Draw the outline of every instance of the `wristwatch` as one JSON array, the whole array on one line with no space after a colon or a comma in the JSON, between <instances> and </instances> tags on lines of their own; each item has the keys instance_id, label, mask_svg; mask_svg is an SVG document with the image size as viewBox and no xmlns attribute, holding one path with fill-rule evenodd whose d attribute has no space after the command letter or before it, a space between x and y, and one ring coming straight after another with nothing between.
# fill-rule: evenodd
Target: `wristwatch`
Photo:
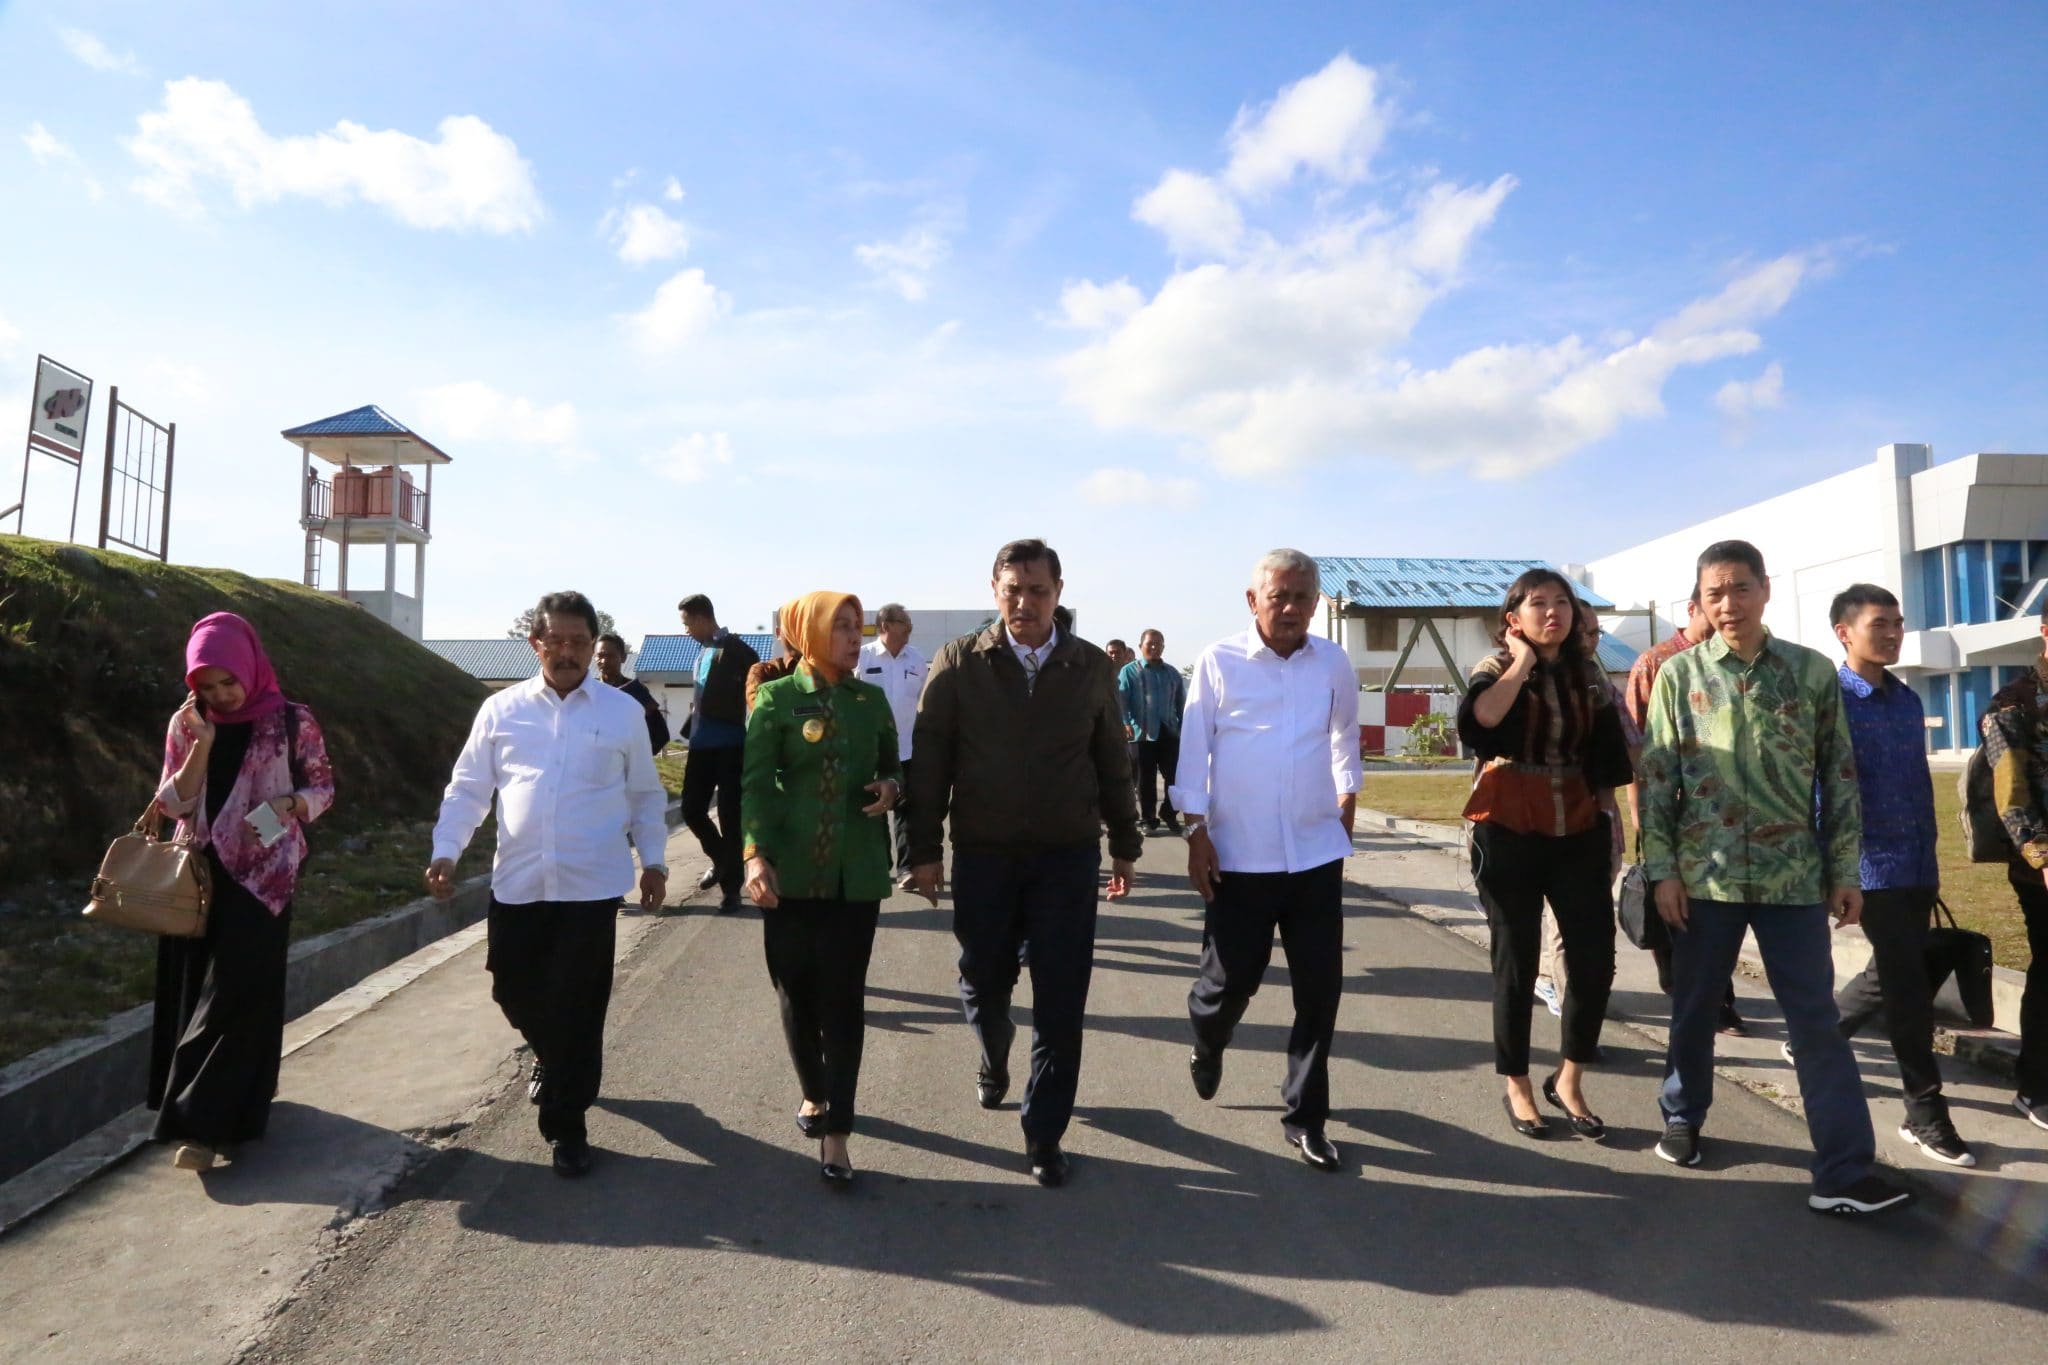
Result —
<instances>
[{"instance_id":1,"label":"wristwatch","mask_svg":"<svg viewBox=\"0 0 2048 1365\"><path fill-rule=\"evenodd\" d=\"M1195 834L1206 830L1206 821L1184 823L1181 836L1191 842Z\"/></svg>"}]
</instances>

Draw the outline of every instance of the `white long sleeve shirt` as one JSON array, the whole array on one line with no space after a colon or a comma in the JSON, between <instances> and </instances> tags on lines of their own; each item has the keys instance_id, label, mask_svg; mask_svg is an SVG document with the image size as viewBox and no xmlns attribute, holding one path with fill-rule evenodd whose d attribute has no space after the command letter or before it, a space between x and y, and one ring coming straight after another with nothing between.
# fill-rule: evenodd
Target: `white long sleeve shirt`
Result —
<instances>
[{"instance_id":1,"label":"white long sleeve shirt","mask_svg":"<svg viewBox=\"0 0 2048 1365\"><path fill-rule=\"evenodd\" d=\"M483 703L453 769L433 836L433 857L458 859L496 798L497 843L492 882L494 898L505 904L611 899L630 891L635 879L629 831L646 867L664 867L666 794L650 756L643 710L631 697L605 684L592 671L579 688L562 698L540 677L497 692Z\"/></svg>"},{"instance_id":2,"label":"white long sleeve shirt","mask_svg":"<svg viewBox=\"0 0 2048 1365\"><path fill-rule=\"evenodd\" d=\"M906 642L900 654L891 655L882 641L878 639L862 646L858 677L863 681L881 687L888 698L899 741L899 760L907 762L912 758L912 737L918 704L928 673L927 658L913 645Z\"/></svg>"},{"instance_id":3,"label":"white long sleeve shirt","mask_svg":"<svg viewBox=\"0 0 2048 1365\"><path fill-rule=\"evenodd\" d=\"M1352 844L1340 818L1339 796L1360 790L1357 678L1342 648L1313 635L1286 659L1267 646L1255 628L1208 646L1195 661L1181 729L1178 780L1171 793L1175 808L1185 815L1205 817L1223 871L1247 873L1300 872L1349 856Z\"/></svg>"}]
</instances>

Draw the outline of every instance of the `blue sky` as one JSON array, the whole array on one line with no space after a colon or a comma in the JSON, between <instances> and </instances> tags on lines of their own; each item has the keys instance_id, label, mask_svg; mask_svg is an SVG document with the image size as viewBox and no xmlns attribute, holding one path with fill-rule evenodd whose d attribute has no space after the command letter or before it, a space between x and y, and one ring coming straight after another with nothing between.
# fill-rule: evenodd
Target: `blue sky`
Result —
<instances>
[{"instance_id":1,"label":"blue sky","mask_svg":"<svg viewBox=\"0 0 2048 1365\"><path fill-rule=\"evenodd\" d=\"M616 6L602 19L564 7L304 6L1 5L0 416L23 411L38 350L82 369L181 432L174 559L297 577L296 456L279 429L374 401L445 447L428 568L428 634L492 635L545 589L582 586L633 635L673 629L673 601L701 589L741 628L796 592L828 586L935 608L980 605L992 549L1012 535L1051 539L1091 638L1163 626L1180 656L1241 622L1243 570L1261 551L1590 558L1863 461L1884 441L1932 441L1940 459L1979 450L2048 450L2043 163L2048 12L2034 5L1737 7L1297 5L1284 20L1240 6ZM61 531L56 486L38 472L30 532ZM20 479L17 437L7 438L0 487Z\"/></svg>"}]
</instances>

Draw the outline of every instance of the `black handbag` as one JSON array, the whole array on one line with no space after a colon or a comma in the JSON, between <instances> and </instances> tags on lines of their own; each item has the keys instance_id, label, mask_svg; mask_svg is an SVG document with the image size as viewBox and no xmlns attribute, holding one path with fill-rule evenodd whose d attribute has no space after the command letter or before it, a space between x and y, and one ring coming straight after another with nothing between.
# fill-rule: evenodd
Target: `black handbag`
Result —
<instances>
[{"instance_id":1,"label":"black handbag","mask_svg":"<svg viewBox=\"0 0 2048 1365\"><path fill-rule=\"evenodd\" d=\"M1953 977L1966 1015L1973 1027L1982 1029L1994 1026L1995 1008L1992 991L1993 971L1993 947L1987 934L1959 928L1951 910L1937 896L1933 924L1928 933L1923 955L1931 994L1939 993L1946 981Z\"/></svg>"},{"instance_id":2,"label":"black handbag","mask_svg":"<svg viewBox=\"0 0 2048 1365\"><path fill-rule=\"evenodd\" d=\"M1641 861L1641 840L1638 834L1635 861L1625 866L1615 897L1617 918L1624 935L1632 945L1640 949L1656 951L1669 949L1670 943L1669 930L1655 906L1653 885Z\"/></svg>"}]
</instances>

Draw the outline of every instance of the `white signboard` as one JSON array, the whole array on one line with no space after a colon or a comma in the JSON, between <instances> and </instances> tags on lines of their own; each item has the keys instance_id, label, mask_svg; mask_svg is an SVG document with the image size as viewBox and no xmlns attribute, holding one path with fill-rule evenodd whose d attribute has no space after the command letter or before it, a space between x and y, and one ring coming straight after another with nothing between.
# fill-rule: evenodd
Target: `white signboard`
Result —
<instances>
[{"instance_id":1,"label":"white signboard","mask_svg":"<svg viewBox=\"0 0 2048 1365\"><path fill-rule=\"evenodd\" d=\"M39 357L31 419L30 440L52 452L82 461L93 381L45 357Z\"/></svg>"}]
</instances>

